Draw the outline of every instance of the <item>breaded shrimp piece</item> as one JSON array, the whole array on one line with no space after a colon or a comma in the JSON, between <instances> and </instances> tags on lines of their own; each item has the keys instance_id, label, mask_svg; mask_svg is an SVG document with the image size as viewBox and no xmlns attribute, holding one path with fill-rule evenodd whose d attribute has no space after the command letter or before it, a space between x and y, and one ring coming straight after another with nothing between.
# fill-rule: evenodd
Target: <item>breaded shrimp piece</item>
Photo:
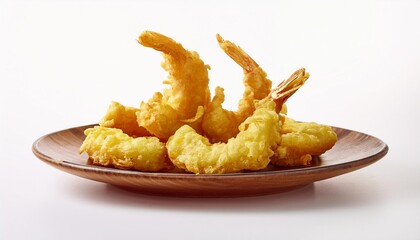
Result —
<instances>
[{"instance_id":1,"label":"breaded shrimp piece","mask_svg":"<svg viewBox=\"0 0 420 240\"><path fill-rule=\"evenodd\" d=\"M255 111L254 100L260 100L267 96L271 90L272 82L267 77L267 75L257 63L244 51L240 47L229 41L225 40L219 35L217 35L217 39L220 46L226 54L232 58L235 62L243 68L244 76L243 82L245 87L242 99L239 102L237 111L231 111L221 108L225 98L222 87L217 87L215 90L215 95L209 106L204 113L202 126L205 135L209 138L211 142L226 142L231 138L237 135L239 131L238 126Z\"/></svg>"},{"instance_id":2,"label":"breaded shrimp piece","mask_svg":"<svg viewBox=\"0 0 420 240\"><path fill-rule=\"evenodd\" d=\"M271 160L272 164L280 166L305 166L310 164L313 156L322 154L333 146L337 140L337 136L331 127L315 123L297 122L285 115L285 120L282 126L281 135L281 143L277 148L274 155ZM309 77L309 73L303 68L293 73L291 77L276 87L271 94L271 96L274 100L276 102L277 112L286 112L285 106L285 102L296 90L300 88ZM280 95L288 95L283 97Z\"/></svg>"},{"instance_id":3,"label":"breaded shrimp piece","mask_svg":"<svg viewBox=\"0 0 420 240\"><path fill-rule=\"evenodd\" d=\"M195 127L202 127L196 122L200 122L205 108L210 103L210 97L208 71L210 67L203 62L195 51L188 51L179 43L170 38L155 32L146 31L140 35L138 41L144 46L152 48L163 53L164 59L162 66L169 74L168 79L163 82L170 85L170 89L165 89L163 93L155 93L153 97L147 102L142 102L140 106L140 110L137 114L139 125L146 128L149 132L163 140L167 139L181 126L187 123Z\"/></svg>"},{"instance_id":4,"label":"breaded shrimp piece","mask_svg":"<svg viewBox=\"0 0 420 240\"><path fill-rule=\"evenodd\" d=\"M171 165L166 158L166 149L164 143L160 142L158 138L154 137L143 137L133 138L122 132L121 129L101 127L102 126L96 126L96 127L85 130L86 137L80 149L80 152L86 152L94 164L104 166L112 166L121 169L132 169L142 171L158 171L170 167Z\"/></svg>"},{"instance_id":5,"label":"breaded shrimp piece","mask_svg":"<svg viewBox=\"0 0 420 240\"><path fill-rule=\"evenodd\" d=\"M337 135L330 126L323 125L312 122L298 122L286 116L281 131L281 143L275 151L275 154L271 160L274 165L281 166L305 166L310 164L313 156L319 156L334 146L337 140Z\"/></svg>"},{"instance_id":6,"label":"breaded shrimp piece","mask_svg":"<svg viewBox=\"0 0 420 240\"><path fill-rule=\"evenodd\" d=\"M136 113L139 109L132 107L125 106L119 103L114 101L110 105L104 117L100 120L99 125L103 127L116 128L121 129L125 133L133 137L150 136L150 133L144 128L139 126L137 122L137 117Z\"/></svg>"},{"instance_id":7,"label":"breaded shrimp piece","mask_svg":"<svg viewBox=\"0 0 420 240\"><path fill-rule=\"evenodd\" d=\"M229 139L227 143L217 143L213 144L205 137L197 133L194 129L187 125L180 128L176 132L167 142L168 156L176 167L198 174L213 174L232 173L239 172L243 170L258 170L263 169L270 163L270 157L274 154L273 149L279 144L280 138L280 128L281 122L278 115L274 110L273 104L271 108L260 108L255 111L253 115L246 119L239 127L239 132L235 138Z\"/></svg>"},{"instance_id":8,"label":"breaded shrimp piece","mask_svg":"<svg viewBox=\"0 0 420 240\"><path fill-rule=\"evenodd\" d=\"M244 82L245 89L243 97L240 101L239 108L238 112L250 112L246 109L247 105L251 105L254 110L255 108L253 105L255 99L260 100L266 97L271 90L272 84L271 80L267 79L267 75L265 71L241 48L232 42L225 40L218 34L216 35L219 45L226 54L240 66L243 68L244 76L243 82ZM241 102L247 102L242 104Z\"/></svg>"}]
</instances>

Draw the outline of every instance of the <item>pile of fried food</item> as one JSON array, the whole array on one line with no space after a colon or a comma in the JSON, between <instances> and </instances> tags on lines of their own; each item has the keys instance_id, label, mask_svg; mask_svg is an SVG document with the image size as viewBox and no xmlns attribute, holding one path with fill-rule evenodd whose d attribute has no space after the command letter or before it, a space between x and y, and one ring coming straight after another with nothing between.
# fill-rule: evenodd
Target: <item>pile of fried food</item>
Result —
<instances>
[{"instance_id":1,"label":"pile of fried food","mask_svg":"<svg viewBox=\"0 0 420 240\"><path fill-rule=\"evenodd\" d=\"M321 154L333 147L338 137L331 127L311 122L298 122L287 116L285 101L302 86L309 77L309 73L303 68L296 71L287 79L272 89L272 84L267 75L253 59L237 45L217 35L217 40L222 50L242 68L244 73L243 83L245 88L242 98L239 102L237 111L232 111L222 108L225 97L223 88L217 87L212 100L210 95L208 71L211 67L203 62L195 51L189 51L171 38L155 32L145 31L139 37L138 41L141 45L163 52L164 60L162 66L169 74L164 83L170 86L161 93L157 92L146 102L141 102L139 108L125 106L113 101L98 126L85 130L86 137L80 149L81 153L86 152L93 164L122 169L131 169L141 171L165 171L169 169L178 169L197 174L221 174L263 169L270 165L286 167L307 166L311 164L313 157Z\"/></svg>"}]
</instances>

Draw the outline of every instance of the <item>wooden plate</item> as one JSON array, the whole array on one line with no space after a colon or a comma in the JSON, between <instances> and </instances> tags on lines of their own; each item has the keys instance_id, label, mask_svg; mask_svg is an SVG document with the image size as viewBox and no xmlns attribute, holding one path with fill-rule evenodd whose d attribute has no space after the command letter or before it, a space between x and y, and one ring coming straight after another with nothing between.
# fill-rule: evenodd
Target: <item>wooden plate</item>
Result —
<instances>
[{"instance_id":1,"label":"wooden plate","mask_svg":"<svg viewBox=\"0 0 420 240\"><path fill-rule=\"evenodd\" d=\"M335 146L316 160L313 166L289 169L269 167L261 171L230 174L200 175L178 172L143 172L102 167L90 165L86 154L79 155L79 148L85 137L82 131L94 125L89 125L64 130L45 135L34 142L32 148L34 154L44 162L63 171L85 178L141 192L147 194L188 197L232 197L261 195L277 193L294 189L322 180L350 172L372 164L386 155L389 147L379 139L363 133L335 127L334 129L338 135L338 140Z\"/></svg>"}]
</instances>

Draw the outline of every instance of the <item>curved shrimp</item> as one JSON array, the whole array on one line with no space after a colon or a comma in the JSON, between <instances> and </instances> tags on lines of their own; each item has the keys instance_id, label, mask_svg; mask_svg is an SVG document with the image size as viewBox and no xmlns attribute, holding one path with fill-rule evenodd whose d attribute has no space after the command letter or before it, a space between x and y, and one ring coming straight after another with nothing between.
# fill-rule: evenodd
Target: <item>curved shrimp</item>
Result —
<instances>
[{"instance_id":1,"label":"curved shrimp","mask_svg":"<svg viewBox=\"0 0 420 240\"><path fill-rule=\"evenodd\" d=\"M186 50L181 44L166 36L155 32L146 31L141 34L138 40L143 46L152 48L163 53L164 59L162 66L169 74L168 79L163 82L170 85L170 89L165 89L163 93L157 93L147 102L142 102L139 110L137 114L139 125L146 128L149 132L163 140L168 139L178 128L187 123L198 129L202 125L198 123L204 112L204 108L210 103L210 97L208 72L209 66L204 63L196 52Z\"/></svg>"},{"instance_id":2,"label":"curved shrimp","mask_svg":"<svg viewBox=\"0 0 420 240\"><path fill-rule=\"evenodd\" d=\"M165 144L159 141L159 139L155 137L142 137L134 138L124 133L121 129L96 126L96 127L85 130L86 137L80 149L80 152L86 152L94 164L104 166L111 166L122 169L133 169L143 171L157 171L169 168L173 165L166 159L166 151Z\"/></svg>"},{"instance_id":3,"label":"curved shrimp","mask_svg":"<svg viewBox=\"0 0 420 240\"><path fill-rule=\"evenodd\" d=\"M313 155L320 155L331 148L337 140L337 136L331 127L311 122L297 122L286 116L281 131L281 143L277 148L271 161L274 165L283 166L305 166L310 164ZM281 83L272 93L272 97L276 103L276 111L280 111L280 109L288 98L298 89L299 89L309 76L309 74L302 68L295 72L288 80ZM289 95L284 97L279 97L279 95Z\"/></svg>"},{"instance_id":4,"label":"curved shrimp","mask_svg":"<svg viewBox=\"0 0 420 240\"><path fill-rule=\"evenodd\" d=\"M231 138L225 143L216 143L212 144L209 139L201 135L189 126L186 125L177 130L174 135L169 138L166 145L170 159L176 167L198 174L214 174L239 172L243 170L258 170L263 169L271 162L270 158L274 155L274 151L281 142L281 128L282 122L279 115L276 111L276 105L284 103L285 99L289 98L307 79L305 74L299 74L287 80L277 88L274 89L271 94L260 100L255 105L256 109L251 115L242 122L238 128L239 132L236 136ZM304 73L304 69L299 71Z\"/></svg>"},{"instance_id":5,"label":"curved shrimp","mask_svg":"<svg viewBox=\"0 0 420 240\"><path fill-rule=\"evenodd\" d=\"M168 156L176 167L198 174L215 174L239 172L243 170L258 170L263 169L270 163L270 158L274 153L274 149L280 141L280 126L279 115L272 109L266 108L256 109L253 115L246 119L239 127L240 131L236 137L229 139L227 143L210 143L209 139L197 133L194 129L187 125L180 128L176 132L167 142Z\"/></svg>"},{"instance_id":6,"label":"curved shrimp","mask_svg":"<svg viewBox=\"0 0 420 240\"><path fill-rule=\"evenodd\" d=\"M322 154L334 146L337 140L337 136L331 127L311 122L298 122L284 115L284 122L281 131L281 142L275 151L275 153L271 160L271 163L278 166L303 166L310 165L313 156ZM309 77L309 74L302 68L293 73L291 77L276 87L271 94L271 98L276 102L276 112L283 111L284 104L291 95L300 88Z\"/></svg>"},{"instance_id":7,"label":"curved shrimp","mask_svg":"<svg viewBox=\"0 0 420 240\"><path fill-rule=\"evenodd\" d=\"M319 156L334 146L337 140L337 135L330 126L323 125L313 122L298 122L286 116L281 131L281 143L277 148L271 161L274 165L281 166L306 166L311 164L312 156Z\"/></svg>"},{"instance_id":8,"label":"curved shrimp","mask_svg":"<svg viewBox=\"0 0 420 240\"><path fill-rule=\"evenodd\" d=\"M204 113L202 126L204 134L213 142L226 142L231 138L235 136L239 133L238 126L255 111L255 106L254 101L262 99L268 95L271 89L272 82L267 77L267 75L257 63L244 51L240 47L229 41L225 40L219 35L217 35L217 39L220 46L226 54L232 58L235 62L243 68L244 76L243 81L245 88L242 99L239 102L237 111L231 111L221 108L225 98L222 87L217 87L215 90L215 95L210 104Z\"/></svg>"}]
</instances>

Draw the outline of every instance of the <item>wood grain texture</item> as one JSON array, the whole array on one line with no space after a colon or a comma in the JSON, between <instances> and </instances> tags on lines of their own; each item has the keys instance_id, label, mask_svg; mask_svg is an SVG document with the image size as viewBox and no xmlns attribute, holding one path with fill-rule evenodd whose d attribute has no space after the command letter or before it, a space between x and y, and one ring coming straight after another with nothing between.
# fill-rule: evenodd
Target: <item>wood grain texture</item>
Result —
<instances>
[{"instance_id":1,"label":"wood grain texture","mask_svg":"<svg viewBox=\"0 0 420 240\"><path fill-rule=\"evenodd\" d=\"M90 165L86 154L79 154L79 149L85 137L82 131L94 125L89 125L67 129L46 135L33 142L32 151L39 159L52 166L65 172L85 178L141 192L146 194L188 197L234 197L264 195L282 192L294 189L319 181L354 171L367 166L377 161L386 155L388 151L388 146L378 138L362 133L345 129L333 127L339 137L336 145L329 151L317 158L313 166L302 168L281 168L269 167L261 171L230 174L200 175L178 172L144 172L116 169Z\"/></svg>"}]
</instances>

